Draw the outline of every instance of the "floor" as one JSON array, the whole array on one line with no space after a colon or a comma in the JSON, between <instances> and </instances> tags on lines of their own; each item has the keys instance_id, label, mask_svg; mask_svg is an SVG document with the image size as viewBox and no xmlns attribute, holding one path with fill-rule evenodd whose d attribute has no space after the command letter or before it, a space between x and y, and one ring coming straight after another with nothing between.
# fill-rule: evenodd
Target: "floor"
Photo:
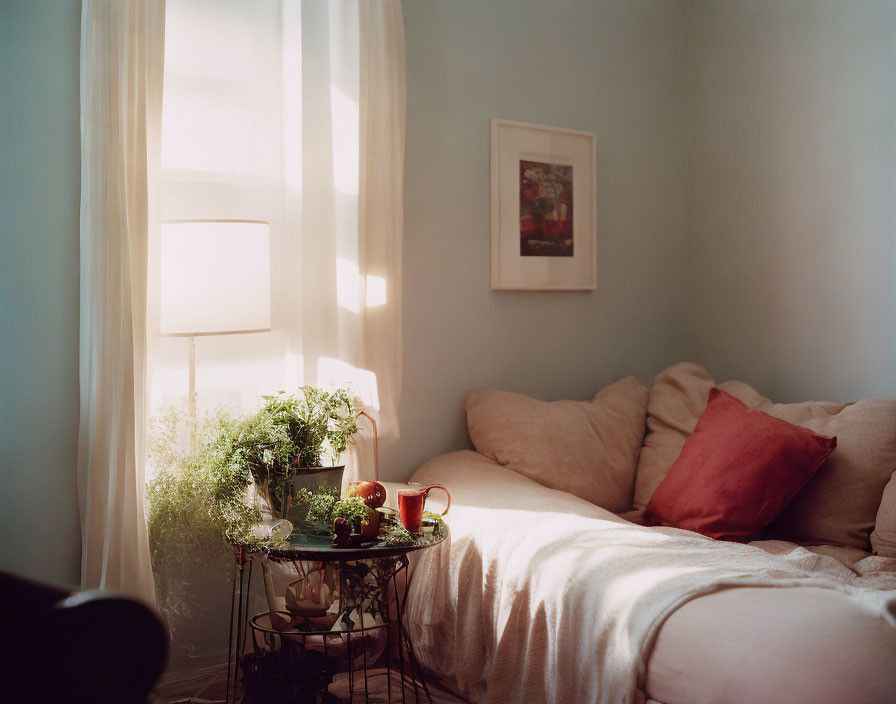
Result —
<instances>
[{"instance_id":1,"label":"floor","mask_svg":"<svg viewBox=\"0 0 896 704\"><path fill-rule=\"evenodd\" d=\"M196 684L196 688L192 695L174 695L158 692L151 696L148 704L223 704L226 700L226 670L222 670ZM438 683L430 680L429 685L434 704L467 704L466 701ZM241 704L243 697L243 693L241 685L238 690L235 704ZM356 690L356 695L362 694ZM363 702L363 697L356 697L361 699Z\"/></svg>"},{"instance_id":2,"label":"floor","mask_svg":"<svg viewBox=\"0 0 896 704\"><path fill-rule=\"evenodd\" d=\"M191 694L173 694L169 692L157 691L151 696L148 704L218 704L226 701L226 670L222 670L194 684L195 688ZM237 698L235 704L239 704L243 698L242 686L238 684Z\"/></svg>"}]
</instances>

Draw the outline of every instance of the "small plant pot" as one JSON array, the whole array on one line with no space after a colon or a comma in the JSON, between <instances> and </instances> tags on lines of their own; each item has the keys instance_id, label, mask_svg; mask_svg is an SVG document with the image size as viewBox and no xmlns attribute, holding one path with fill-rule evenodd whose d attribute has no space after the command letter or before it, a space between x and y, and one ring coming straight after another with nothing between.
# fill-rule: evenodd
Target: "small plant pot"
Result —
<instances>
[{"instance_id":1,"label":"small plant pot","mask_svg":"<svg viewBox=\"0 0 896 704\"><path fill-rule=\"evenodd\" d=\"M372 511L369 521L361 522L361 529L360 529L362 540L367 541L376 540L378 537L380 525L381 514L376 511Z\"/></svg>"}]
</instances>

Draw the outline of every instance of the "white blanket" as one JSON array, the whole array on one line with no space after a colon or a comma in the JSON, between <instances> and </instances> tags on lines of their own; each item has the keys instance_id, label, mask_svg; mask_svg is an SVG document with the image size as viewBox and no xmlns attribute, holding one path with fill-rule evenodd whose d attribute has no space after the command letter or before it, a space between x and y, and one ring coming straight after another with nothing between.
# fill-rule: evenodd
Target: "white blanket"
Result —
<instances>
[{"instance_id":1,"label":"white blanket","mask_svg":"<svg viewBox=\"0 0 896 704\"><path fill-rule=\"evenodd\" d=\"M421 553L413 575L406 613L409 631L422 664L451 682L472 702L524 702L528 704L559 702L643 702L647 656L660 626L673 611L691 599L727 586L817 586L841 592L896 624L896 560L868 556L849 568L833 557L783 543L765 545L779 555L754 546L719 542L679 529L638 527L571 495L547 489L470 451L441 456L423 466L413 478L416 482L445 484L451 490L450 541Z\"/></svg>"}]
</instances>

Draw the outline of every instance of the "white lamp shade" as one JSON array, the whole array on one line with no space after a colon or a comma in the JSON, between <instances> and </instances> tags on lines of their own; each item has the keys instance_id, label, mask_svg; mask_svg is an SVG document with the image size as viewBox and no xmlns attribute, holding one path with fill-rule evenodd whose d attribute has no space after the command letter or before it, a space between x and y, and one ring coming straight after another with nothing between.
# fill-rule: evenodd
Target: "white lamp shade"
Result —
<instances>
[{"instance_id":1,"label":"white lamp shade","mask_svg":"<svg viewBox=\"0 0 896 704\"><path fill-rule=\"evenodd\" d=\"M268 223L232 221L163 222L161 231L160 332L164 335L191 336L264 331L270 329L271 319L270 239Z\"/></svg>"}]
</instances>

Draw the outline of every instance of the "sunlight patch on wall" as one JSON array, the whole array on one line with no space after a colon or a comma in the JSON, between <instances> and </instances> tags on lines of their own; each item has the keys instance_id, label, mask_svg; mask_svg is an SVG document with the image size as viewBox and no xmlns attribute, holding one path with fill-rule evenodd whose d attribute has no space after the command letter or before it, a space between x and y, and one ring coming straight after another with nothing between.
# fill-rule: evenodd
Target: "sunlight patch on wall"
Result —
<instances>
[{"instance_id":1,"label":"sunlight patch on wall","mask_svg":"<svg viewBox=\"0 0 896 704\"><path fill-rule=\"evenodd\" d=\"M337 302L340 307L355 313L360 313L362 297L364 301L364 305L368 308L383 306L387 303L387 283L385 278L371 275L364 276L365 290L362 295L361 284L362 278L357 265L344 257L338 257L336 266L337 276Z\"/></svg>"},{"instance_id":2,"label":"sunlight patch on wall","mask_svg":"<svg viewBox=\"0 0 896 704\"><path fill-rule=\"evenodd\" d=\"M370 308L382 306L387 303L387 288L385 278L371 275L367 275L366 280L366 307Z\"/></svg>"}]
</instances>

